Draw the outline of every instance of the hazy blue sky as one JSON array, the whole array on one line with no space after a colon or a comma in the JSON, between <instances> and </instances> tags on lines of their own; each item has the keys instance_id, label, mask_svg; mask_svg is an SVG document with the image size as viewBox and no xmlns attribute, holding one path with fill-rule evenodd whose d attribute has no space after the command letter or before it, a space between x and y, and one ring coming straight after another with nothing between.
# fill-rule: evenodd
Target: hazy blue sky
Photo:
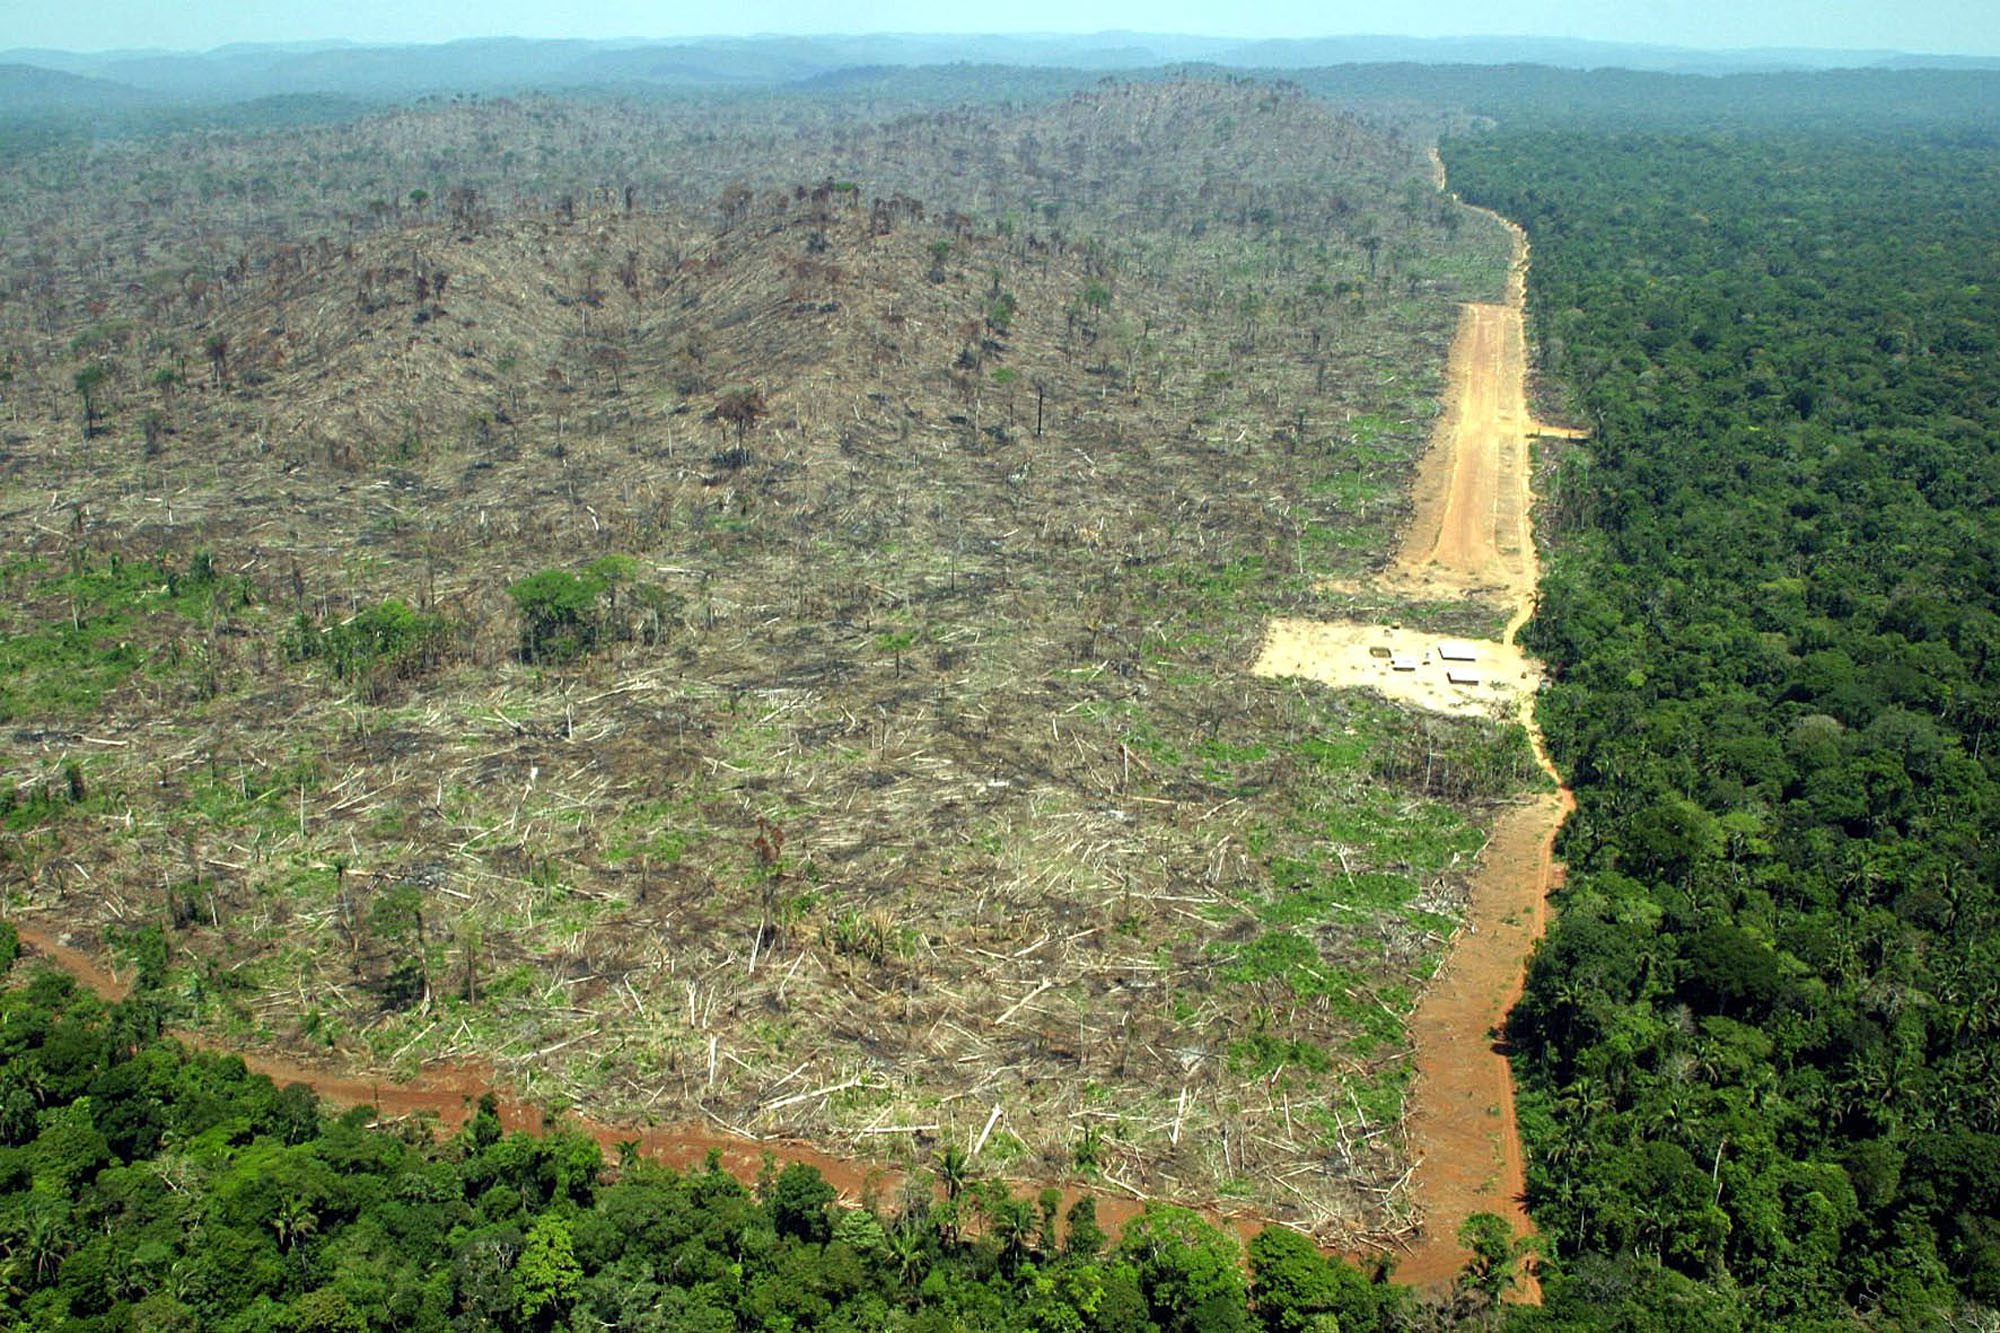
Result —
<instances>
[{"instance_id":1,"label":"hazy blue sky","mask_svg":"<svg viewBox=\"0 0 2000 1333\"><path fill-rule=\"evenodd\" d=\"M0 46L51 46L79 50L137 47L204 49L229 42L343 38L371 41L429 42L474 36L670 37L721 33L1012 32L1090 32L1111 29L1246 37L1375 34L1422 36L1489 35L1563 36L1715 48L1770 46L1888 49L1934 53L2000 54L2000 11L1993 0L1503 0L1338 0L1224 5L1213 0L1018 0L1002 6L887 0L847 4L789 0L741 0L727 4L645 3L641 0L484 0L0 0Z\"/></svg>"}]
</instances>

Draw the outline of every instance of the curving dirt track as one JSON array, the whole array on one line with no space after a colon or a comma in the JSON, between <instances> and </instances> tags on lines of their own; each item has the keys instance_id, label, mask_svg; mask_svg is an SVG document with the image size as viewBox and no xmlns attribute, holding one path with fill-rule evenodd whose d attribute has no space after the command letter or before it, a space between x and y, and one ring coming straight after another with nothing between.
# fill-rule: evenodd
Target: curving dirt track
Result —
<instances>
[{"instance_id":1,"label":"curving dirt track","mask_svg":"<svg viewBox=\"0 0 2000 1333\"><path fill-rule=\"evenodd\" d=\"M433 1064L406 1081L239 1048L176 1029L169 1034L188 1047L239 1056L250 1071L270 1078L279 1087L301 1082L333 1109L372 1106L383 1121L430 1117L445 1132L455 1132L471 1118L482 1095L494 1093L503 1129L539 1133L547 1124L543 1109L514 1095L487 1067L473 1063ZM695 1126L640 1126L609 1123L567 1114L563 1124L591 1136L613 1160L620 1144L634 1141L643 1157L684 1170L697 1168L714 1153L722 1167L747 1186L757 1182L767 1153L783 1163L801 1162L816 1167L847 1203L894 1195L906 1178L903 1168L826 1153L803 1141L776 1138L757 1140ZM13 921L21 942L107 1001L123 1001L133 984L91 953L67 943L59 932L41 923ZM1093 1191L1099 1224L1114 1236L1143 1210L1143 1200ZM1210 1220L1231 1229L1245 1242L1261 1228L1261 1220L1249 1215L1224 1217L1208 1211ZM1065 1212L1085 1191L1069 1185L1059 1191ZM1012 1180L1014 1188L1039 1189L1044 1182Z\"/></svg>"},{"instance_id":2,"label":"curving dirt track","mask_svg":"<svg viewBox=\"0 0 2000 1333\"><path fill-rule=\"evenodd\" d=\"M1494 828L1474 879L1467 927L1419 1005L1411 1024L1418 1073L1408 1127L1415 1167L1412 1192L1425 1217L1423 1240L1398 1264L1397 1279L1420 1287L1450 1281L1469 1256L1454 1240L1459 1226L1474 1212L1493 1212L1510 1219L1519 1237L1534 1233L1524 1205L1524 1161L1516 1122L1511 1071L1498 1033L1506 1014L1520 997L1529 950L1545 929L1545 897L1560 879L1553 858L1554 834L1574 804L1566 788L1507 811ZM1538 1303L1540 1290L1531 1271L1523 1274L1515 1295Z\"/></svg>"},{"instance_id":3,"label":"curving dirt track","mask_svg":"<svg viewBox=\"0 0 2000 1333\"><path fill-rule=\"evenodd\" d=\"M539 1130L545 1121L541 1109L510 1095L489 1069L473 1064L433 1065L411 1080L397 1080L233 1047L178 1029L170 1034L189 1047L239 1055L248 1069L271 1078L278 1086L302 1082L333 1108L373 1105L384 1120L428 1115L447 1131L459 1129L471 1117L482 1094L496 1093L501 1121L507 1130ZM853 1199L894 1178L886 1168L821 1153L804 1144L782 1140L758 1141L696 1130L612 1125L571 1117L565 1122L586 1132L609 1150L622 1141L637 1140L646 1156L684 1169L703 1162L711 1150L720 1152L724 1166L747 1183L755 1179L767 1148L786 1161L803 1161L819 1167L834 1186ZM128 996L132 983L93 955L70 944L47 925L14 921L21 943L50 960L102 998L115 1002Z\"/></svg>"}]
</instances>

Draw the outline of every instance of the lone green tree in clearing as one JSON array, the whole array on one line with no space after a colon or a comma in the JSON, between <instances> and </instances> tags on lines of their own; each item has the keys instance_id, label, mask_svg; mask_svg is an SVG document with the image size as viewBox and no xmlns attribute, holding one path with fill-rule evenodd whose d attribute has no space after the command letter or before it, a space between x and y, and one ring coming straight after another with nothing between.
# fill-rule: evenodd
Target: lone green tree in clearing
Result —
<instances>
[{"instance_id":1,"label":"lone green tree in clearing","mask_svg":"<svg viewBox=\"0 0 2000 1333\"><path fill-rule=\"evenodd\" d=\"M96 434L98 393L107 379L107 371L101 363L91 362L78 369L73 376L73 385L81 400L84 417L84 433L86 440Z\"/></svg>"}]
</instances>

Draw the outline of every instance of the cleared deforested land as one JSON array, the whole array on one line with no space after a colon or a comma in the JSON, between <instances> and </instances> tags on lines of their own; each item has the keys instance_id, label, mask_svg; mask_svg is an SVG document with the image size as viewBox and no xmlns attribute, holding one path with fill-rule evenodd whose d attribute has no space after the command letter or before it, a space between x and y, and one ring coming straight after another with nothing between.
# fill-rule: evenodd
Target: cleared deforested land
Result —
<instances>
[{"instance_id":1,"label":"cleared deforested land","mask_svg":"<svg viewBox=\"0 0 2000 1333\"><path fill-rule=\"evenodd\" d=\"M1408 714L1375 697L1249 675L1267 615L1315 615L1397 544L1411 471L1430 436L1459 302L1499 295L1511 238L1435 192L1421 147L1281 86L1178 82L1105 87L1050 106L867 117L778 102L694 117L626 103L442 104L310 132L166 139L27 161L2 198L5 607L7 908L140 975L181 1021L232 1041L393 1072L448 1058L483 1061L520 1090L612 1118L780 1137L922 1166L944 1145L976 1149L976 1169L1257 1209L1351 1245L1407 1238L1407 1016L1455 928L1489 804L1534 781L1534 760L1518 726ZM1388 596L1382 610L1454 633L1482 619Z\"/></svg>"}]
</instances>

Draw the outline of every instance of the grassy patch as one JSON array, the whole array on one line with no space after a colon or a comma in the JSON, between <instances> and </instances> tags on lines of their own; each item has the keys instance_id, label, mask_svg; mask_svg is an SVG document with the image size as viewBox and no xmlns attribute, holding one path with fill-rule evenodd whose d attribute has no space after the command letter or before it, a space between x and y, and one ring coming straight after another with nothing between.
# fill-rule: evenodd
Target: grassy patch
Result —
<instances>
[{"instance_id":1,"label":"grassy patch","mask_svg":"<svg viewBox=\"0 0 2000 1333\"><path fill-rule=\"evenodd\" d=\"M84 716L99 709L105 698L151 661L166 671L182 665L181 634L187 624L205 621L219 610L248 604L250 588L241 580L219 574L205 552L181 569L162 559L126 560L114 555L98 563L80 555L68 573L46 578L39 563L24 562L9 569L6 580L11 606L0 629L0 721L36 717L62 718Z\"/></svg>"}]
</instances>

